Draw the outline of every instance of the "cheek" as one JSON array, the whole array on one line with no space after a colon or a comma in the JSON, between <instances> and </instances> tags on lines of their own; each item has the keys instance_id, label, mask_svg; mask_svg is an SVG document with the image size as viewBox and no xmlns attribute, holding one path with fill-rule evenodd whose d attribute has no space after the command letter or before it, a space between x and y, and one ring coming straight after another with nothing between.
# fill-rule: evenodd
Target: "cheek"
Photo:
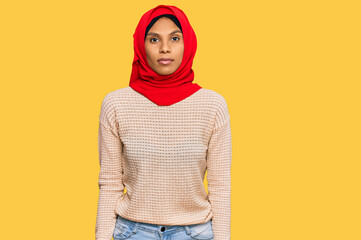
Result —
<instances>
[{"instance_id":1,"label":"cheek","mask_svg":"<svg viewBox=\"0 0 361 240\"><path fill-rule=\"evenodd\" d=\"M154 50L155 49L150 48L152 47L147 46L146 45L145 50L148 60L153 61L154 61L154 55L155 57Z\"/></svg>"},{"instance_id":2,"label":"cheek","mask_svg":"<svg viewBox=\"0 0 361 240\"><path fill-rule=\"evenodd\" d=\"M180 62L182 61L184 52L184 47L183 46L179 48L178 51L178 55L179 57L178 58Z\"/></svg>"}]
</instances>

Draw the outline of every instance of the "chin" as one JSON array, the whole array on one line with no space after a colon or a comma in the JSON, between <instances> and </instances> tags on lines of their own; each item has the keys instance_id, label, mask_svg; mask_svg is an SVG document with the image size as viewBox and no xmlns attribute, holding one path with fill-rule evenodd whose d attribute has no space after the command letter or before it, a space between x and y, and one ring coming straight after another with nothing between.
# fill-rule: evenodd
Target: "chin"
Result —
<instances>
[{"instance_id":1,"label":"chin","mask_svg":"<svg viewBox=\"0 0 361 240\"><path fill-rule=\"evenodd\" d=\"M160 75L169 75L173 73L174 72L169 72L165 73L157 73Z\"/></svg>"},{"instance_id":2,"label":"chin","mask_svg":"<svg viewBox=\"0 0 361 240\"><path fill-rule=\"evenodd\" d=\"M170 70L166 71L157 71L158 74L163 75L169 75L175 72L175 69L174 71Z\"/></svg>"}]
</instances>

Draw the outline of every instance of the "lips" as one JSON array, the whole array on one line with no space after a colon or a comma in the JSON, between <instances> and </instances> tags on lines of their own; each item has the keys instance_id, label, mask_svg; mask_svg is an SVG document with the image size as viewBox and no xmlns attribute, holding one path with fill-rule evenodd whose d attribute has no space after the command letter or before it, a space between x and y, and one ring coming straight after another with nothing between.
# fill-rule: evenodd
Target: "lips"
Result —
<instances>
[{"instance_id":1,"label":"lips","mask_svg":"<svg viewBox=\"0 0 361 240\"><path fill-rule=\"evenodd\" d=\"M158 59L158 62L163 65L167 65L173 62L175 60L168 58L160 58L162 59Z\"/></svg>"}]
</instances>

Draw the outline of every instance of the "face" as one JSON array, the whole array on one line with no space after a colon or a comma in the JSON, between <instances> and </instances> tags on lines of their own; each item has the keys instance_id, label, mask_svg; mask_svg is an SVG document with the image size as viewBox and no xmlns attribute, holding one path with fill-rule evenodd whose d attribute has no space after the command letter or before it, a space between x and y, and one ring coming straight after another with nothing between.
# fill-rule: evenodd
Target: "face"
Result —
<instances>
[{"instance_id":1,"label":"face","mask_svg":"<svg viewBox=\"0 0 361 240\"><path fill-rule=\"evenodd\" d=\"M176 71L181 64L183 59L184 47L183 36L180 29L177 26L172 20L166 17L162 17L152 26L147 34L145 41L145 49L147 57L147 61L151 68L157 73L161 75L167 75L171 74Z\"/></svg>"}]
</instances>

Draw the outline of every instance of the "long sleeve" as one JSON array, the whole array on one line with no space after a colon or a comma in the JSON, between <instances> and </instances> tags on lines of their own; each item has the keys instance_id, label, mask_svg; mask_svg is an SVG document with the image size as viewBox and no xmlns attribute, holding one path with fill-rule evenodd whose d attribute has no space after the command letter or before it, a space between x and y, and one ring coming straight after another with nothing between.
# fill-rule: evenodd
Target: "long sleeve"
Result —
<instances>
[{"instance_id":1,"label":"long sleeve","mask_svg":"<svg viewBox=\"0 0 361 240\"><path fill-rule=\"evenodd\" d=\"M215 123L212 135L209 142L207 154L207 166L208 196L209 201L210 201L213 214L212 225L214 236L214 240L230 240L231 236L231 171L232 149L231 129L230 118L225 100L223 97L221 103L217 110Z\"/></svg>"},{"instance_id":2,"label":"long sleeve","mask_svg":"<svg viewBox=\"0 0 361 240\"><path fill-rule=\"evenodd\" d=\"M122 151L122 143L118 131L118 125L116 121L116 113L112 105L111 100L107 95L102 102L101 111L99 119L98 145L100 169L98 182L99 190L99 194L97 214L95 234L96 240L111 240L115 226L116 218L115 208L118 200L124 193L124 186L122 180L122 167L121 163Z\"/></svg>"}]
</instances>

